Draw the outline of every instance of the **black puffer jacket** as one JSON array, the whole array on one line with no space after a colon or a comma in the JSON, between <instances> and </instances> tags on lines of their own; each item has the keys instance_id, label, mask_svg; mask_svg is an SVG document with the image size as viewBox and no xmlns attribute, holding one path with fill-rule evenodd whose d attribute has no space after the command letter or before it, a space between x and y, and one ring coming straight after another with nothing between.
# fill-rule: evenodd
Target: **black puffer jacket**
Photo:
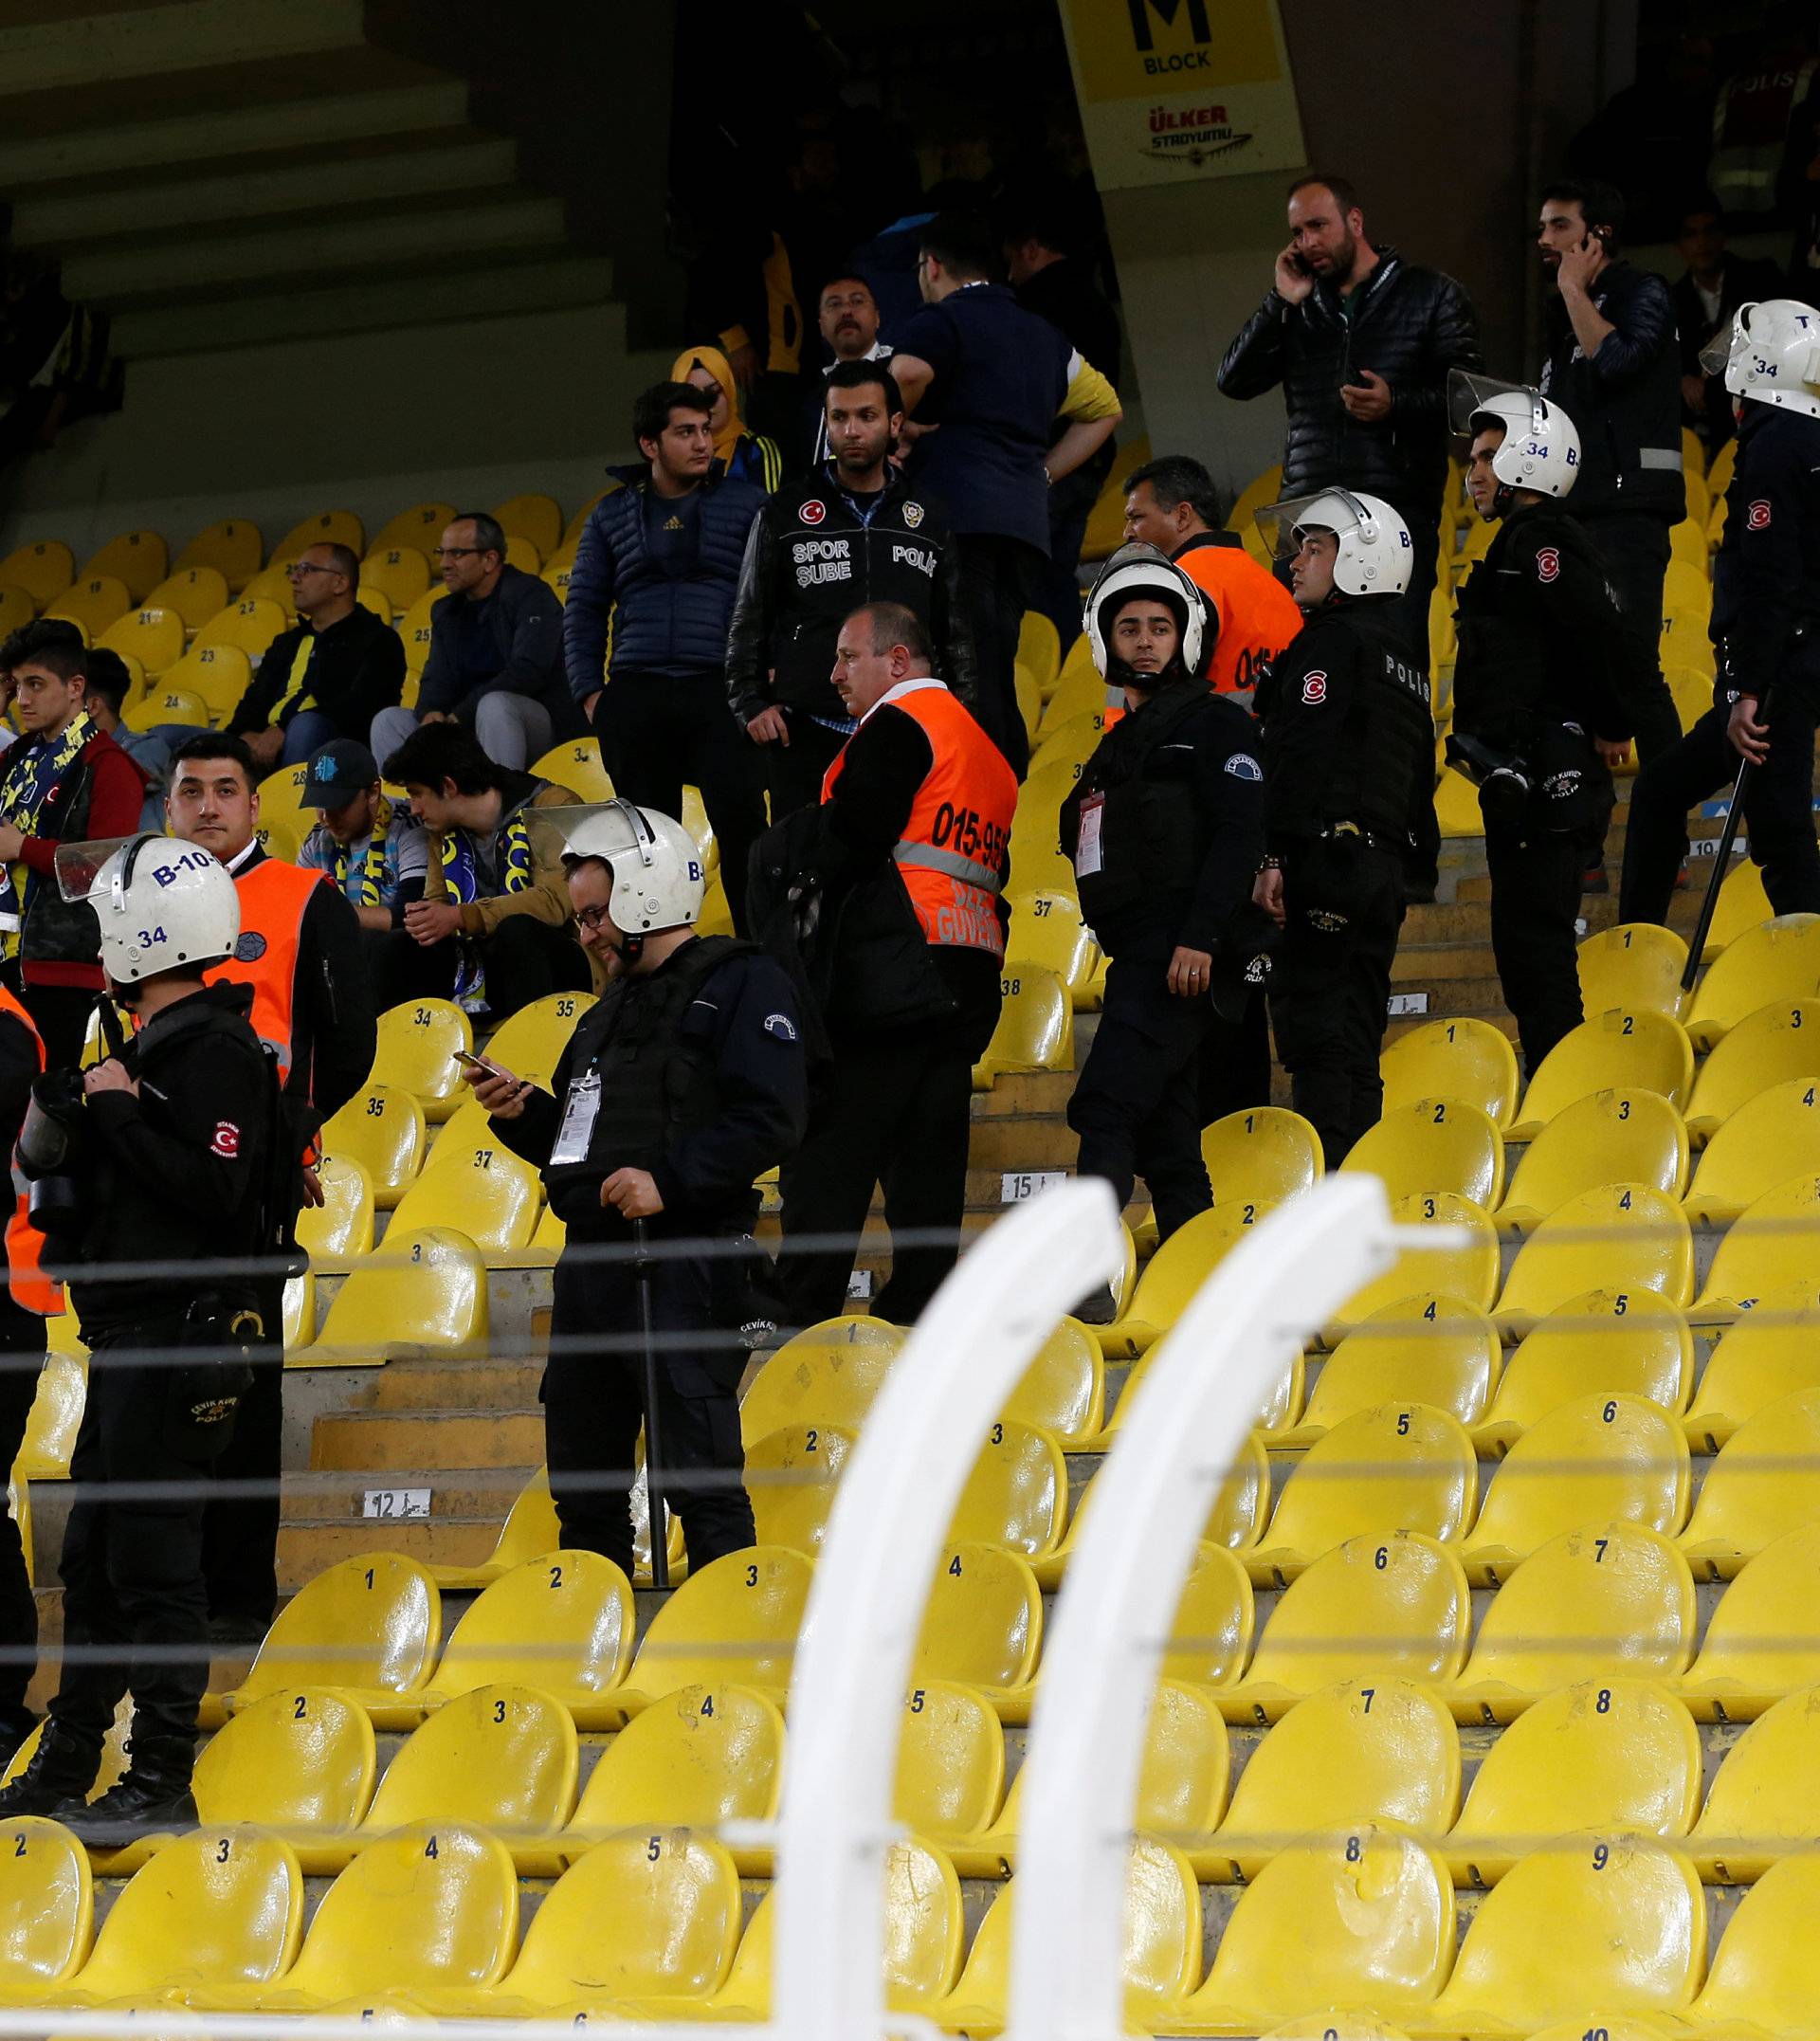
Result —
<instances>
[{"instance_id":1,"label":"black puffer jacket","mask_svg":"<svg viewBox=\"0 0 1820 2041\"><path fill-rule=\"evenodd\" d=\"M1341 313L1339 293L1320 282L1304 301L1293 306L1272 290L1228 348L1218 372L1217 386L1228 398L1250 399L1283 384L1287 419L1283 488L1286 498L1335 484L1378 495L1404 511L1433 517L1444 490L1447 451L1446 386L1449 368L1480 369L1483 365L1473 307L1462 285L1443 272L1406 264L1392 248L1384 247L1376 269L1359 288L1350 320ZM1393 394L1391 413L1379 422L1356 421L1340 401L1341 385L1361 382L1368 368L1385 379Z\"/></svg>"}]
</instances>

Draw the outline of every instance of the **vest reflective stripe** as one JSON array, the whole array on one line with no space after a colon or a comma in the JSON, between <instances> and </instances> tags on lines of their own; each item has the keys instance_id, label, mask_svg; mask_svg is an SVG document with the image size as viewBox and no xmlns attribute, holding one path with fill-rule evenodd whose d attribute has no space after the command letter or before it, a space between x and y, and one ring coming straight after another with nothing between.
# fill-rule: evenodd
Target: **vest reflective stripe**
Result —
<instances>
[{"instance_id":1,"label":"vest reflective stripe","mask_svg":"<svg viewBox=\"0 0 1820 2041\"><path fill-rule=\"evenodd\" d=\"M260 1039L276 1048L287 1077L292 1064L295 987L303 917L315 887L329 884L328 873L268 858L235 875L242 918L241 949L257 947L257 955L237 956L205 973L205 982L251 985L255 994L249 1021Z\"/></svg>"},{"instance_id":2,"label":"vest reflective stripe","mask_svg":"<svg viewBox=\"0 0 1820 2041\"><path fill-rule=\"evenodd\" d=\"M1001 870L1017 798L1017 781L1010 766L965 706L938 681L915 682L888 703L919 723L928 738L934 757L892 857L928 944L979 949L1002 960L1006 942L995 902L1002 889ZM845 748L824 775L823 799L828 800L845 765Z\"/></svg>"},{"instance_id":3,"label":"vest reflective stripe","mask_svg":"<svg viewBox=\"0 0 1820 2041\"><path fill-rule=\"evenodd\" d=\"M41 1266L45 1236L28 1219L28 1185L14 1157L11 1164L14 1205L6 1229L9 1287L15 1304L45 1318L62 1314L65 1307L62 1285L45 1274ZM9 1013L26 1027L31 1036L41 1074L46 1066L46 1049L34 1021L21 1001L4 987L0 987L0 1013Z\"/></svg>"}]
</instances>

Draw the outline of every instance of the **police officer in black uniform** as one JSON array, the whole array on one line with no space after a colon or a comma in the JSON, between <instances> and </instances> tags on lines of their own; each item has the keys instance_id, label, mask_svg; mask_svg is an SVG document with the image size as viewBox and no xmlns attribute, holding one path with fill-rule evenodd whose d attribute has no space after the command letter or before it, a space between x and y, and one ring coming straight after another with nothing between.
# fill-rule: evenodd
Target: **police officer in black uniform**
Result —
<instances>
[{"instance_id":1,"label":"police officer in black uniform","mask_svg":"<svg viewBox=\"0 0 1820 2041\"><path fill-rule=\"evenodd\" d=\"M1439 844L1433 806L1433 728L1428 675L1410 665L1392 602L1409 585L1410 537L1397 511L1377 498L1332 489L1273 506L1259 521L1274 527L1279 553L1290 562L1290 587L1307 621L1258 688L1266 795L1266 849L1253 897L1284 933L1271 975L1270 1007L1280 1058L1291 1074L1293 1105L1320 1133L1328 1168L1337 1168L1382 1111L1378 1058L1386 1020L1391 967L1408 897L1432 894Z\"/></svg>"},{"instance_id":2,"label":"police officer in black uniform","mask_svg":"<svg viewBox=\"0 0 1820 2041\"><path fill-rule=\"evenodd\" d=\"M1665 706L1665 684L1626 619L1599 553L1562 502L1578 475L1579 435L1565 412L1534 391L1499 385L1455 371L1451 394L1455 417L1471 441L1467 485L1480 514L1502 526L1459 594L1454 717L1447 756L1479 785L1491 887L1491 939L1505 1003L1516 1018L1526 1068L1532 1075L1553 1047L1583 1018L1575 949L1582 875L1599 854L1614 799L1611 769L1625 760L1630 738Z\"/></svg>"},{"instance_id":3,"label":"police officer in black uniform","mask_svg":"<svg viewBox=\"0 0 1820 2041\"><path fill-rule=\"evenodd\" d=\"M1261 968L1261 946L1247 941L1258 920L1250 887L1264 847L1264 779L1251 717L1200 679L1208 623L1200 591L1153 546L1131 543L1113 555L1087 599L1084 623L1096 664L1111 684L1123 687L1127 713L1107 730L1060 811L1061 847L1075 864L1083 915L1111 959L1098 1030L1069 1104L1068 1121L1080 1137L1078 1171L1108 1179L1122 1208L1139 1174L1150 1189L1160 1239L1212 1203L1200 1146L1199 1067L1215 1033L1236 1053L1238 1027Z\"/></svg>"},{"instance_id":4,"label":"police officer in black uniform","mask_svg":"<svg viewBox=\"0 0 1820 2041\"><path fill-rule=\"evenodd\" d=\"M1665 922L1678 866L1684 852L1687 809L1734 780L1740 756L1752 762L1743 801L1751 855L1762 868L1764 887L1774 913L1820 912L1820 865L1812 810L1812 753L1820 702L1820 312L1792 300L1746 304L1735 315L1732 329L1702 355L1702 364L1738 401L1739 426L1722 543L1715 563L1711 632L1718 659L1714 705L1670 751L1646 764L1632 790L1621 893L1623 920Z\"/></svg>"},{"instance_id":5,"label":"police officer in black uniform","mask_svg":"<svg viewBox=\"0 0 1820 2041\"><path fill-rule=\"evenodd\" d=\"M608 989L578 1024L546 1094L489 1064L466 1072L501 1139L542 1170L552 1207L567 1226L567 1245L555 1271L551 1351L542 1384L550 1483L565 1547L597 1551L632 1573L631 1485L636 1441L645 1415L639 1285L646 1282L657 1350L659 1462L665 1497L682 1520L692 1569L754 1542L736 1394L744 1364L748 1259L736 1250L757 1216L755 1179L796 1149L808 1117L805 1060L793 992L780 968L750 943L693 934L706 882L695 844L676 820L617 800L576 822L564 859L582 942L610 968ZM632 1251L641 1221L654 1249L647 1259Z\"/></svg>"},{"instance_id":6,"label":"police officer in black uniform","mask_svg":"<svg viewBox=\"0 0 1820 2041\"><path fill-rule=\"evenodd\" d=\"M112 851L87 893L100 922L101 958L116 998L138 1013L139 1032L81 1079L56 1072L38 1082L20 1142L21 1165L33 1181L32 1212L59 1253L90 1350L87 1399L70 1469L77 1495L63 1545L63 1672L39 1747L22 1777L0 1794L0 1814L52 1814L95 1847L113 1847L146 1830L195 1824L191 1787L196 1722L210 1658L202 1542L205 1492L260 1335L252 1261L270 1251L299 1162L278 1139L280 1078L249 1023L250 988L203 984L203 971L231 954L241 924L234 881L205 848L145 835ZM129 1772L92 1806L84 1806L118 1702L130 1688L134 1703Z\"/></svg>"}]
</instances>

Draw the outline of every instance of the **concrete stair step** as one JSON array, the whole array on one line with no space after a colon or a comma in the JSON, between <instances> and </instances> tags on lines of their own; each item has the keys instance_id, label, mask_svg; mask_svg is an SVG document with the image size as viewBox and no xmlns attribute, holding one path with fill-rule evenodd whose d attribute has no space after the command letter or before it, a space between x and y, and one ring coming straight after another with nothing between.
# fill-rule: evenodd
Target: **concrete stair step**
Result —
<instances>
[{"instance_id":1,"label":"concrete stair step","mask_svg":"<svg viewBox=\"0 0 1820 2041\"><path fill-rule=\"evenodd\" d=\"M544 1453L542 1415L534 1410L512 1413L482 1409L396 1412L354 1411L318 1418L310 1449L312 1467L326 1470L367 1470L386 1476L385 1486L407 1485L395 1470L410 1467L459 1469L520 1467L540 1462Z\"/></svg>"},{"instance_id":2,"label":"concrete stair step","mask_svg":"<svg viewBox=\"0 0 1820 2041\"><path fill-rule=\"evenodd\" d=\"M448 1410L520 1410L536 1406L542 1361L536 1358L504 1359L406 1360L381 1369L370 1407L371 1411L398 1412Z\"/></svg>"},{"instance_id":3,"label":"concrete stair step","mask_svg":"<svg viewBox=\"0 0 1820 2041\"><path fill-rule=\"evenodd\" d=\"M401 1520L327 1519L288 1522L282 1526L278 1545L280 1592L290 1595L331 1565L379 1548L403 1554L425 1564L477 1565L493 1551L503 1518L503 1509L499 1515L457 1518L432 1517Z\"/></svg>"}]
</instances>

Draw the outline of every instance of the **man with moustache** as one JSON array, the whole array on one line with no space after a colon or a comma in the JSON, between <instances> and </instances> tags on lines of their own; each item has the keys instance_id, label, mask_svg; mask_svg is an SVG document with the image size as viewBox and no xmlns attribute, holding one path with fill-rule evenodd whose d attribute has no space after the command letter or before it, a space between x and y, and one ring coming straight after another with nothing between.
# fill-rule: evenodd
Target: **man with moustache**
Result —
<instances>
[{"instance_id":1,"label":"man with moustache","mask_svg":"<svg viewBox=\"0 0 1820 2041\"><path fill-rule=\"evenodd\" d=\"M885 363L895 350L880 337L881 315L871 284L859 275L838 275L825 282L818 302L818 326L822 338L833 355L833 361L823 369L825 378L838 366L857 361ZM830 456L825 392L818 390L807 412L807 437L811 470Z\"/></svg>"}]
</instances>

